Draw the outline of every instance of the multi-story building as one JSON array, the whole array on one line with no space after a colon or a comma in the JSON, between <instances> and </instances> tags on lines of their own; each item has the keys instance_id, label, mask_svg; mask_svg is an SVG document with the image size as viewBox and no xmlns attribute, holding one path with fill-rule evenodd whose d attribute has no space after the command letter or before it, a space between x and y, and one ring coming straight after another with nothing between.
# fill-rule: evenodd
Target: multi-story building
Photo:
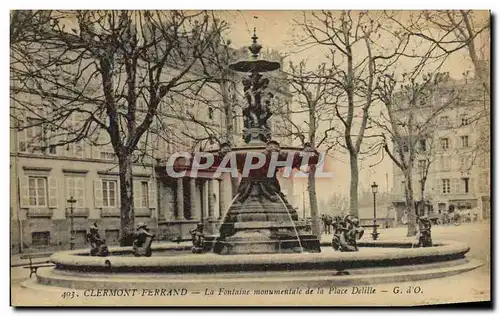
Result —
<instances>
[{"instance_id":1,"label":"multi-story building","mask_svg":"<svg viewBox=\"0 0 500 316\"><path fill-rule=\"evenodd\" d=\"M41 125L21 130L11 129L10 155L11 243L13 251L24 251L40 247L50 247L56 249L68 248L73 224L76 247L83 247L85 243L85 234L90 223L97 223L101 234L109 244L118 244L120 227L120 191L117 158L111 145L95 146L84 140L61 147L45 146L44 141L47 132ZM199 142L197 138L209 129L216 135L224 135L224 119L220 104L220 97L214 96L210 102L195 103L188 100L167 100L180 103L178 112L162 113L162 126L169 126L170 131L160 136L151 133L147 141L142 144L147 155L137 158L133 168L134 188L134 211L136 222L143 221L157 233L158 239L168 239L189 238L189 231L200 221L210 224L211 229L215 227L232 200L230 179L226 176L215 180L212 174L200 172L194 179L188 174L183 178L173 179L165 175L165 161L172 153L185 150L192 152L201 148L210 149L207 141ZM19 113L25 121L37 119L36 111ZM234 85L232 103L244 104ZM274 91L279 98L285 99L290 97L285 88ZM242 125L240 116L234 115L235 131L239 131ZM98 134L101 144L110 143L105 131ZM283 185L285 191L293 192L290 182ZM71 196L76 200L72 208L68 201ZM72 119L76 125L80 118L75 114ZM280 126L276 123L272 123L273 133ZM272 122L281 120L276 116Z\"/></svg>"},{"instance_id":2,"label":"multi-story building","mask_svg":"<svg viewBox=\"0 0 500 316\"><path fill-rule=\"evenodd\" d=\"M442 91L417 109L416 122L420 118L427 122L425 126L425 131L413 136L417 141L416 156L412 171L412 184L415 201L421 201L421 181L426 165L428 170L424 187L424 200L428 201L435 213L441 213L452 205L460 209L477 209L480 217L485 219L490 217L490 150L489 146L490 122L490 102L489 95L485 92L480 83L473 79L459 81L451 80L445 87L453 88L454 94L449 94L450 90ZM394 163L393 174L395 203L399 220L405 207L405 178L401 170ZM450 103L434 117L437 108L446 102ZM396 114L400 116L408 115L409 109L402 109ZM452 101L447 99L454 95Z\"/></svg>"}]
</instances>

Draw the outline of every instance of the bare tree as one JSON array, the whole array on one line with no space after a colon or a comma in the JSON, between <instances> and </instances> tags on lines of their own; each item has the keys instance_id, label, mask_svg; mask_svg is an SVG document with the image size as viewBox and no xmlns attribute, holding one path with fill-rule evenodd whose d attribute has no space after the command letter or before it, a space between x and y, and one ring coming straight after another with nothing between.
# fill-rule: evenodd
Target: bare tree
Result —
<instances>
[{"instance_id":1,"label":"bare tree","mask_svg":"<svg viewBox=\"0 0 500 316\"><path fill-rule=\"evenodd\" d=\"M291 103L277 107L277 114L281 116L284 120L282 131L283 136L299 139L303 145L307 142L311 144L314 148L322 148L326 153L334 147L330 141L330 135L334 129L333 121L332 96L328 92L329 87L328 80L328 75L325 64L320 65L313 71L308 71L307 66L305 61L301 61L298 65L294 65L291 61L289 68L290 68L286 81L294 98ZM308 172L308 191L312 222L312 233L320 237L321 232L318 208L318 202L316 194L315 169L313 165ZM303 118L303 123L297 123Z\"/></svg>"},{"instance_id":2,"label":"bare tree","mask_svg":"<svg viewBox=\"0 0 500 316\"><path fill-rule=\"evenodd\" d=\"M347 150L349 157L351 177L350 184L350 211L352 215L358 216L358 191L359 177L358 162L361 152L371 108L374 103L375 81L379 73L384 73L395 63L407 46L409 37L407 33L401 33L397 34L386 28L384 24L387 20L384 14L376 13L343 11L339 13L328 11L305 13L302 21L295 21L296 25L304 32L305 36L299 40L298 45L307 47L320 46L326 48L329 71L328 77L331 83L330 92L338 101L334 105L335 113L341 124L339 139L339 144ZM390 38L394 39L393 47L387 48L377 43L383 33L385 42Z\"/></svg>"},{"instance_id":3,"label":"bare tree","mask_svg":"<svg viewBox=\"0 0 500 316\"><path fill-rule=\"evenodd\" d=\"M404 175L405 193L406 206L408 210L408 236L416 235L416 216L417 212L414 198L413 175L414 170L420 168L422 173L421 186L421 194L423 194L428 173L435 156L432 152L435 148L433 131L439 127L438 116L456 103L458 95L447 74L443 73L429 74L423 75L422 80L414 79L418 72L404 75L399 83L392 75L385 75L380 77L377 86L376 94L385 106L387 117L383 114L374 122L382 131L383 142L381 145L391 159ZM443 103L443 95L447 97ZM391 148L388 137L392 144Z\"/></svg>"},{"instance_id":4,"label":"bare tree","mask_svg":"<svg viewBox=\"0 0 500 316\"><path fill-rule=\"evenodd\" d=\"M94 145L104 145L98 140L101 134L106 134L118 160L120 185L121 245L126 244L134 228L132 165L134 153L139 150L141 142L147 141L151 127L164 138L170 130L160 115L172 111L172 100L190 92L198 90L207 80L201 70L201 57L207 53L211 43L225 26L224 22L214 20L205 12L156 11L52 11L42 25L33 26L30 19L21 19L21 25L16 25L16 41L11 42L11 92L12 116L19 130L39 126L49 132L51 137L44 136L45 146L62 146L84 140ZM36 120L30 122L18 119L26 112L35 116ZM77 123L69 124L74 114L78 116Z\"/></svg>"},{"instance_id":5,"label":"bare tree","mask_svg":"<svg viewBox=\"0 0 500 316\"><path fill-rule=\"evenodd\" d=\"M344 215L349 213L349 199L344 195L338 192L334 192L326 201L325 209L325 213L328 213L332 215Z\"/></svg>"}]
</instances>

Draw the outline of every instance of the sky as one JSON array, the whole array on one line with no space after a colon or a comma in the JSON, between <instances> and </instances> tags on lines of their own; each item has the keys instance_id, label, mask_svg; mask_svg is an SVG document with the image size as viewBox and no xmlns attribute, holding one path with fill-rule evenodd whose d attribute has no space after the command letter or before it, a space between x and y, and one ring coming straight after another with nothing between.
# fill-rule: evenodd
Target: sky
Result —
<instances>
[{"instance_id":1,"label":"sky","mask_svg":"<svg viewBox=\"0 0 500 316\"><path fill-rule=\"evenodd\" d=\"M322 50L316 47L305 50L293 44L294 38L298 33L297 29L292 26L294 19L302 19L302 11L225 11L220 14L230 25L228 36L234 47L249 46L254 26L256 29L259 43L268 49L276 50L289 56L285 59L285 64L290 61L297 63L302 60L307 60L308 65L314 66L324 61L324 54ZM387 155L383 158L379 155L359 162L359 181L360 185L359 192L369 190L369 186L374 182L378 183L381 191L390 191L392 187L392 181L393 165ZM333 178L326 180L317 185L317 194L320 199L326 199L331 193L332 189L348 196L350 176L348 157L336 154L337 159L333 163ZM449 72L451 77L460 78L465 70L472 71L472 65L466 51L462 50L449 58L443 66L442 70ZM297 181L295 193L303 191L303 185ZM380 110L374 107L374 113Z\"/></svg>"}]
</instances>

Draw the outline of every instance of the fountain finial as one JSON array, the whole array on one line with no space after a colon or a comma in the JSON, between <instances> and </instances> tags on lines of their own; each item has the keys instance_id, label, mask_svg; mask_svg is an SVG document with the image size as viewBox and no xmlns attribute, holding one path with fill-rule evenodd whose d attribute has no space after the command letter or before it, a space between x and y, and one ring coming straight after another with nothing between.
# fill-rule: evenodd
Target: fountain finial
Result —
<instances>
[{"instance_id":1,"label":"fountain finial","mask_svg":"<svg viewBox=\"0 0 500 316\"><path fill-rule=\"evenodd\" d=\"M257 38L256 31L256 27L254 27L254 30L252 38L251 36L252 41L252 45L248 47L251 53L253 58L258 58L259 56L260 51L262 48L263 47L259 44L257 42L258 36Z\"/></svg>"}]
</instances>

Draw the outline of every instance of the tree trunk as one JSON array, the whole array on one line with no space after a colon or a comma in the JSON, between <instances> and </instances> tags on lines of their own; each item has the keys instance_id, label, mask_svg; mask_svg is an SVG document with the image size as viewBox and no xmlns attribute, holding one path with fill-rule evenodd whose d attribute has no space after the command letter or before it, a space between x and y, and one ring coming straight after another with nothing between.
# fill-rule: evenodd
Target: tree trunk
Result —
<instances>
[{"instance_id":1,"label":"tree trunk","mask_svg":"<svg viewBox=\"0 0 500 316\"><path fill-rule=\"evenodd\" d=\"M357 155L350 153L350 171L351 175L350 184L350 213L352 216L359 217L358 204L358 192L359 176L358 163L358 159Z\"/></svg>"},{"instance_id":2,"label":"tree trunk","mask_svg":"<svg viewBox=\"0 0 500 316\"><path fill-rule=\"evenodd\" d=\"M121 205L120 210L121 223L120 240L120 246L132 246L134 229L134 224L133 193L133 187L132 166L131 155L120 155L119 160L119 171L120 201Z\"/></svg>"},{"instance_id":3,"label":"tree trunk","mask_svg":"<svg viewBox=\"0 0 500 316\"><path fill-rule=\"evenodd\" d=\"M405 173L405 178L406 188L405 193L406 201L406 205L408 212L407 235L408 236L415 236L417 231L416 213L416 209L415 202L413 196L412 176L411 175L412 171L410 167Z\"/></svg>"},{"instance_id":4,"label":"tree trunk","mask_svg":"<svg viewBox=\"0 0 500 316\"><path fill-rule=\"evenodd\" d=\"M225 120L225 134L226 140L233 145L235 144L234 134L235 134L233 122L233 105L229 93L229 86L228 81L224 78L228 75L223 75L224 79L222 80L220 84ZM236 196L239 184L239 179L237 178L231 177L231 195L233 199Z\"/></svg>"},{"instance_id":5,"label":"tree trunk","mask_svg":"<svg viewBox=\"0 0 500 316\"><path fill-rule=\"evenodd\" d=\"M320 220L318 210L318 205L315 186L315 166L311 166L310 171L308 175L308 191L310 204L311 216L311 226L312 232L319 240L321 237L321 231Z\"/></svg>"}]
</instances>

